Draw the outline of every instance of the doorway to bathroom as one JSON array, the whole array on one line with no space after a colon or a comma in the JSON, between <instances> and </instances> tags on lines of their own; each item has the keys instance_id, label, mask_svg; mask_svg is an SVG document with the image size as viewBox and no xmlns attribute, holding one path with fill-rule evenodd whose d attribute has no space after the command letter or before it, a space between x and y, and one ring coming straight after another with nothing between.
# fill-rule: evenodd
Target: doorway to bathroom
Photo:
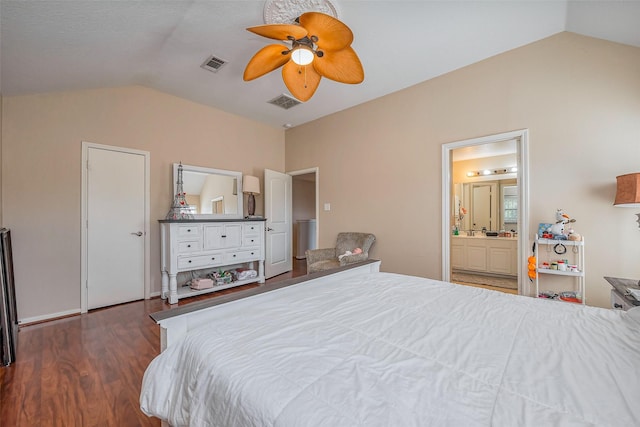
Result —
<instances>
[{"instance_id":1,"label":"doorway to bathroom","mask_svg":"<svg viewBox=\"0 0 640 427\"><path fill-rule=\"evenodd\" d=\"M449 143L443 145L443 205L444 209L442 234L443 248L443 280L466 284L493 287L523 294L529 294L529 284L524 280L527 276L524 270L527 253L528 207L528 179L527 130L511 132Z\"/></svg>"}]
</instances>

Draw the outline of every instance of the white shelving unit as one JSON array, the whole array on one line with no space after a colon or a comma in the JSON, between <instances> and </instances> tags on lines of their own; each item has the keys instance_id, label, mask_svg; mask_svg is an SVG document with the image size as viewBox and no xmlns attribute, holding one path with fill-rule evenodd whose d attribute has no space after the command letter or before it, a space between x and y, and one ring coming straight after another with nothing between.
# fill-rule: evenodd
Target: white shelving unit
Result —
<instances>
[{"instance_id":1,"label":"white shelving unit","mask_svg":"<svg viewBox=\"0 0 640 427\"><path fill-rule=\"evenodd\" d=\"M549 281L552 276L563 276L566 280L570 285L572 289L552 290L558 293L565 291L572 291L579 295L582 304L586 303L585 286L585 247L584 236L581 241L563 240L558 240L541 238L536 234L535 243L535 249L534 253L537 262L535 286L536 288L536 296L540 296L541 288L541 282ZM568 265L577 265L577 271L570 271L568 267L566 271L559 270L548 268L540 268L545 261L549 264L560 260L569 260ZM562 249L562 247L566 248L566 253L558 253L557 249ZM559 286L556 280L554 287ZM568 302L561 299L559 301ZM542 289L545 290L551 290L553 289Z\"/></svg>"}]
</instances>

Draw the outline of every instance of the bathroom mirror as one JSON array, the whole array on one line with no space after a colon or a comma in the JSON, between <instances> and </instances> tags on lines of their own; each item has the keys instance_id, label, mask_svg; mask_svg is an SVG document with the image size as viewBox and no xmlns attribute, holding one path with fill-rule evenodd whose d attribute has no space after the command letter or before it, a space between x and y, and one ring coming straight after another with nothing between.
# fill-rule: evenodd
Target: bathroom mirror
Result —
<instances>
[{"instance_id":1,"label":"bathroom mirror","mask_svg":"<svg viewBox=\"0 0 640 427\"><path fill-rule=\"evenodd\" d=\"M487 231L510 230L518 231L518 190L515 179L485 181L477 183L454 183L454 216L454 223L460 230L480 230L484 227ZM467 211L467 215L460 215L461 206Z\"/></svg>"},{"instance_id":2,"label":"bathroom mirror","mask_svg":"<svg viewBox=\"0 0 640 427\"><path fill-rule=\"evenodd\" d=\"M242 178L242 172L217 169L188 165L182 165L183 174L183 190L186 194L185 198L191 209L195 219L241 219L243 215ZM173 195L177 193L178 163L173 163Z\"/></svg>"}]
</instances>

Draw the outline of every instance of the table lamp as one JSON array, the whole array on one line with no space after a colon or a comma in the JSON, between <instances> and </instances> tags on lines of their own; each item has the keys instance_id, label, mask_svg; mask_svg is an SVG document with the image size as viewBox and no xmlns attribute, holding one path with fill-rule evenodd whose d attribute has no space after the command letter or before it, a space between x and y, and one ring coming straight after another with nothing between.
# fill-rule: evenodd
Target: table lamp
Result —
<instances>
[{"instance_id":1,"label":"table lamp","mask_svg":"<svg viewBox=\"0 0 640 427\"><path fill-rule=\"evenodd\" d=\"M242 189L243 193L248 194L248 216L250 217L254 216L255 212L255 194L260 194L260 187L259 178L254 176L243 176L243 185Z\"/></svg>"},{"instance_id":2,"label":"table lamp","mask_svg":"<svg viewBox=\"0 0 640 427\"><path fill-rule=\"evenodd\" d=\"M617 181L616 197L615 198L614 206L623 207L633 207L640 208L640 173L631 173L629 174L621 175L616 177ZM637 221L640 225L640 214L639 212Z\"/></svg>"}]
</instances>

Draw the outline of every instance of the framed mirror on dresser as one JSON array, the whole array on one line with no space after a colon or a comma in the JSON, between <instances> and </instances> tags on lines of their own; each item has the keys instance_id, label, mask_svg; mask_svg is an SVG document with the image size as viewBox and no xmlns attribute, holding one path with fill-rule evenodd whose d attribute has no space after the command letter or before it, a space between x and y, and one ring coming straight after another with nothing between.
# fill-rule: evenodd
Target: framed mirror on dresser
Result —
<instances>
[{"instance_id":1,"label":"framed mirror on dresser","mask_svg":"<svg viewBox=\"0 0 640 427\"><path fill-rule=\"evenodd\" d=\"M187 165L182 165L183 185L186 200L195 219L243 219L242 172ZM177 184L179 163L173 163L173 194L177 194Z\"/></svg>"}]
</instances>

